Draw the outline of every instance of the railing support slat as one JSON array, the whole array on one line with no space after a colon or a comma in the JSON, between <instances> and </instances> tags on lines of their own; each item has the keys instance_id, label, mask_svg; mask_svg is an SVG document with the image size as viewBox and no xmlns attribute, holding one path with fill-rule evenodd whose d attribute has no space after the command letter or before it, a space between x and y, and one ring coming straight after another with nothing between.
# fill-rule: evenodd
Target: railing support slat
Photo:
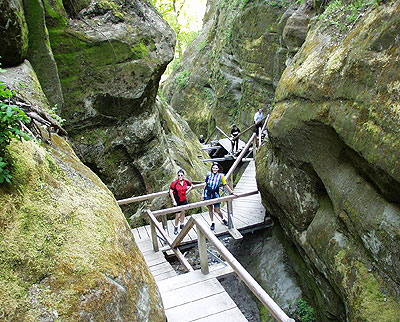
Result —
<instances>
[{"instance_id":1,"label":"railing support slat","mask_svg":"<svg viewBox=\"0 0 400 322\"><path fill-rule=\"evenodd\" d=\"M201 271L203 275L207 275L209 272L208 259L207 248L206 239L204 233L200 230L198 226L197 227L197 231L198 245L200 261Z\"/></svg>"},{"instance_id":2,"label":"railing support slat","mask_svg":"<svg viewBox=\"0 0 400 322\"><path fill-rule=\"evenodd\" d=\"M157 240L157 234L156 229L153 222L151 220L150 222L151 236L153 248L154 251L157 252L159 251L158 241Z\"/></svg>"},{"instance_id":3,"label":"railing support slat","mask_svg":"<svg viewBox=\"0 0 400 322\"><path fill-rule=\"evenodd\" d=\"M228 250L210 230L201 222L195 219L195 223L197 227L217 249L219 252L237 274L242 281L246 284L253 293L267 308L272 315L280 322L295 322L293 319L289 318L286 314L273 300L261 287L236 259Z\"/></svg>"},{"instance_id":4,"label":"railing support slat","mask_svg":"<svg viewBox=\"0 0 400 322\"><path fill-rule=\"evenodd\" d=\"M156 218L149 209L148 211L147 209L147 213L150 219L153 223L154 225L166 241L169 246L171 246L172 242L171 240L160 224ZM171 248L177 258L178 258L188 271L194 271L194 270L189 263L182 254L179 249L175 248Z\"/></svg>"}]
</instances>

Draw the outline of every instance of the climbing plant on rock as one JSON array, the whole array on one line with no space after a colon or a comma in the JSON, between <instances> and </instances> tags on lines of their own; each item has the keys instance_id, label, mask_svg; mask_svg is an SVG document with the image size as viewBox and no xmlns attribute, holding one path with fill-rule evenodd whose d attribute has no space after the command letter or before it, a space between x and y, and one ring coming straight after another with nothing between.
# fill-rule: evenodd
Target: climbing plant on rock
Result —
<instances>
[{"instance_id":1,"label":"climbing plant on rock","mask_svg":"<svg viewBox=\"0 0 400 322\"><path fill-rule=\"evenodd\" d=\"M6 182L10 183L12 177L8 168L9 166L5 159L5 148L13 138L29 140L30 136L21 129L22 124L29 123L30 119L24 112L14 105L10 104L9 100L13 95L12 91L2 82L0 82L0 184ZM4 72L4 70L0 68L0 72Z\"/></svg>"}]
</instances>

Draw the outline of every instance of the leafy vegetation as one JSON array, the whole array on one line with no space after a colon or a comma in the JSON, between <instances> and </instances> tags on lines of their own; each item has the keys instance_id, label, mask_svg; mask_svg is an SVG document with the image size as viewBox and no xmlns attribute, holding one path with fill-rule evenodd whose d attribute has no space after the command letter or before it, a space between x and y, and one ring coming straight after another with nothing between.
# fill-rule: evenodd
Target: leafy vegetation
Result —
<instances>
[{"instance_id":1,"label":"leafy vegetation","mask_svg":"<svg viewBox=\"0 0 400 322\"><path fill-rule=\"evenodd\" d=\"M319 20L324 21L324 30L330 26L336 26L340 32L345 32L351 29L355 22L362 16L366 9L379 3L379 0L353 0L349 2L340 0L334 0L326 7L323 13L319 16Z\"/></svg>"},{"instance_id":2,"label":"leafy vegetation","mask_svg":"<svg viewBox=\"0 0 400 322\"><path fill-rule=\"evenodd\" d=\"M61 125L62 125L65 120L66 119L61 118L57 113L58 105L57 107L57 103L54 107L49 110L49 113L51 117L55 120Z\"/></svg>"},{"instance_id":3,"label":"leafy vegetation","mask_svg":"<svg viewBox=\"0 0 400 322\"><path fill-rule=\"evenodd\" d=\"M193 19L189 17L188 13L185 10L185 4L190 0L150 0L154 6L163 18L167 21L171 28L175 31L177 40L176 45L175 52L175 56L172 64L169 65L167 69L166 74L168 74L177 68L184 51L189 45L198 35L198 31L194 30L192 26L193 22Z\"/></svg>"},{"instance_id":4,"label":"leafy vegetation","mask_svg":"<svg viewBox=\"0 0 400 322\"><path fill-rule=\"evenodd\" d=\"M316 318L314 313L314 309L304 300L300 298L296 300L296 307L297 305L296 311L293 315L293 317L297 320L295 321L308 322L315 322Z\"/></svg>"},{"instance_id":5,"label":"leafy vegetation","mask_svg":"<svg viewBox=\"0 0 400 322\"><path fill-rule=\"evenodd\" d=\"M10 183L12 178L12 177L8 168L8 163L4 160L5 148L13 138L29 140L31 138L26 133L21 130L21 124L30 122L30 118L21 110L18 107L7 102L13 95L13 94L6 86L3 82L0 82L0 184L6 182ZM0 68L0 72L4 72L4 70Z\"/></svg>"},{"instance_id":6,"label":"leafy vegetation","mask_svg":"<svg viewBox=\"0 0 400 322\"><path fill-rule=\"evenodd\" d=\"M178 90L180 90L186 87L188 81L190 76L190 72L186 70L184 70L178 74L176 78Z\"/></svg>"}]
</instances>

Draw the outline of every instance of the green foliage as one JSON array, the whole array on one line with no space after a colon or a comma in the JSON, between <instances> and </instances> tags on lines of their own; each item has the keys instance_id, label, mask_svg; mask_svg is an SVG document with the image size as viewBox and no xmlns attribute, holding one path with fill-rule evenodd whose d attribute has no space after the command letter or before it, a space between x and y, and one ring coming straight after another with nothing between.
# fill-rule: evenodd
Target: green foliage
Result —
<instances>
[{"instance_id":1,"label":"green foliage","mask_svg":"<svg viewBox=\"0 0 400 322\"><path fill-rule=\"evenodd\" d=\"M4 152L6 147L13 138L29 140L30 138L26 133L22 131L20 127L20 123L29 123L30 118L26 116L24 112L14 105L7 103L7 100L13 96L13 93L7 88L3 82L0 82L0 156L0 184L6 181L10 183L12 176L7 168L8 164L4 159ZM4 70L0 68L0 72L4 72Z\"/></svg>"},{"instance_id":2,"label":"green foliage","mask_svg":"<svg viewBox=\"0 0 400 322\"><path fill-rule=\"evenodd\" d=\"M198 35L198 31L194 31L192 26L193 22L185 10L185 2L189 2L189 0L150 0L154 6L160 14L167 22L174 31L176 35L177 40L175 50L175 56L173 62L168 67L166 71L167 75L174 71L176 66L179 62L182 56L184 51L190 44Z\"/></svg>"},{"instance_id":3,"label":"green foliage","mask_svg":"<svg viewBox=\"0 0 400 322\"><path fill-rule=\"evenodd\" d=\"M293 315L293 316L297 321L306 322L315 322L316 318L314 313L314 309L304 300L300 298L296 300L296 311Z\"/></svg>"},{"instance_id":4,"label":"green foliage","mask_svg":"<svg viewBox=\"0 0 400 322\"><path fill-rule=\"evenodd\" d=\"M179 91L185 87L186 87L188 81L190 76L190 72L186 70L184 70L178 74L176 78L177 83L177 87Z\"/></svg>"},{"instance_id":5,"label":"green foliage","mask_svg":"<svg viewBox=\"0 0 400 322\"><path fill-rule=\"evenodd\" d=\"M323 13L319 16L319 20L324 21L324 30L330 26L336 26L341 32L345 32L350 30L354 23L360 18L367 8L377 5L379 2L379 0L352 0L348 2L340 0L334 0L326 7Z\"/></svg>"},{"instance_id":6,"label":"green foliage","mask_svg":"<svg viewBox=\"0 0 400 322\"><path fill-rule=\"evenodd\" d=\"M57 107L57 103L54 107L49 110L49 113L51 117L55 120L61 125L62 125L62 123L66 120L62 118L57 114L58 105Z\"/></svg>"}]
</instances>

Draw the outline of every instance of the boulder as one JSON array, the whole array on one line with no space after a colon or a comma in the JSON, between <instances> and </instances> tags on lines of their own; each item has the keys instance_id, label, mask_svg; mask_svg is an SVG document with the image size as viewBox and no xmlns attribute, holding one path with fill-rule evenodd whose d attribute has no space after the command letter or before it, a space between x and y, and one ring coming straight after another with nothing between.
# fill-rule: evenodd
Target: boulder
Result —
<instances>
[{"instance_id":1,"label":"boulder","mask_svg":"<svg viewBox=\"0 0 400 322\"><path fill-rule=\"evenodd\" d=\"M330 286L318 289L318 293L338 295L343 304L347 321L394 321L400 316L399 301L399 275L397 269L400 259L400 210L399 205L400 181L399 92L398 88L399 60L399 43L393 32L399 29L398 2L370 8L361 15L356 23L340 34L335 26L328 29L322 19L311 28L303 45L283 74L275 93L275 106L268 123L269 142L264 145L257 156L257 182L269 213L279 219L288 236L296 245L306 262L328 281ZM332 317L332 313L320 308L321 320ZM336 311L334 319L343 320L343 315Z\"/></svg>"},{"instance_id":2,"label":"boulder","mask_svg":"<svg viewBox=\"0 0 400 322\"><path fill-rule=\"evenodd\" d=\"M166 321L160 295L153 278L135 242L129 227L111 192L91 170L80 161L65 138L53 133L50 145L31 140L20 142L15 140L6 148L5 159L10 165L13 184L1 184L0 189L0 290L0 317L8 321L150 321ZM1 75L1 80L13 89L18 100L46 111L49 107L33 70L28 63L12 69ZM22 81L23 87L12 87Z\"/></svg>"},{"instance_id":3,"label":"boulder","mask_svg":"<svg viewBox=\"0 0 400 322\"><path fill-rule=\"evenodd\" d=\"M182 115L192 128L198 135L202 134L206 136L213 131L216 125L228 133L235 122L242 130L253 124L253 115L260 107L266 113L270 110L274 95L274 91L289 58L294 55L293 48L288 48L286 43L282 42L282 35L286 25L292 15L298 14L297 6L292 6L282 1L271 3L263 1L247 1L243 3L230 1L208 1L202 32L185 52L177 68L162 85L162 94L170 105ZM293 30L286 29L287 38ZM306 19L303 25L306 26Z\"/></svg>"},{"instance_id":4,"label":"boulder","mask_svg":"<svg viewBox=\"0 0 400 322\"><path fill-rule=\"evenodd\" d=\"M24 14L24 10L22 0L0 0L0 38L2 41L0 48L0 62L4 67L9 66L13 66L22 63L26 57L28 49L28 30Z\"/></svg>"}]
</instances>

